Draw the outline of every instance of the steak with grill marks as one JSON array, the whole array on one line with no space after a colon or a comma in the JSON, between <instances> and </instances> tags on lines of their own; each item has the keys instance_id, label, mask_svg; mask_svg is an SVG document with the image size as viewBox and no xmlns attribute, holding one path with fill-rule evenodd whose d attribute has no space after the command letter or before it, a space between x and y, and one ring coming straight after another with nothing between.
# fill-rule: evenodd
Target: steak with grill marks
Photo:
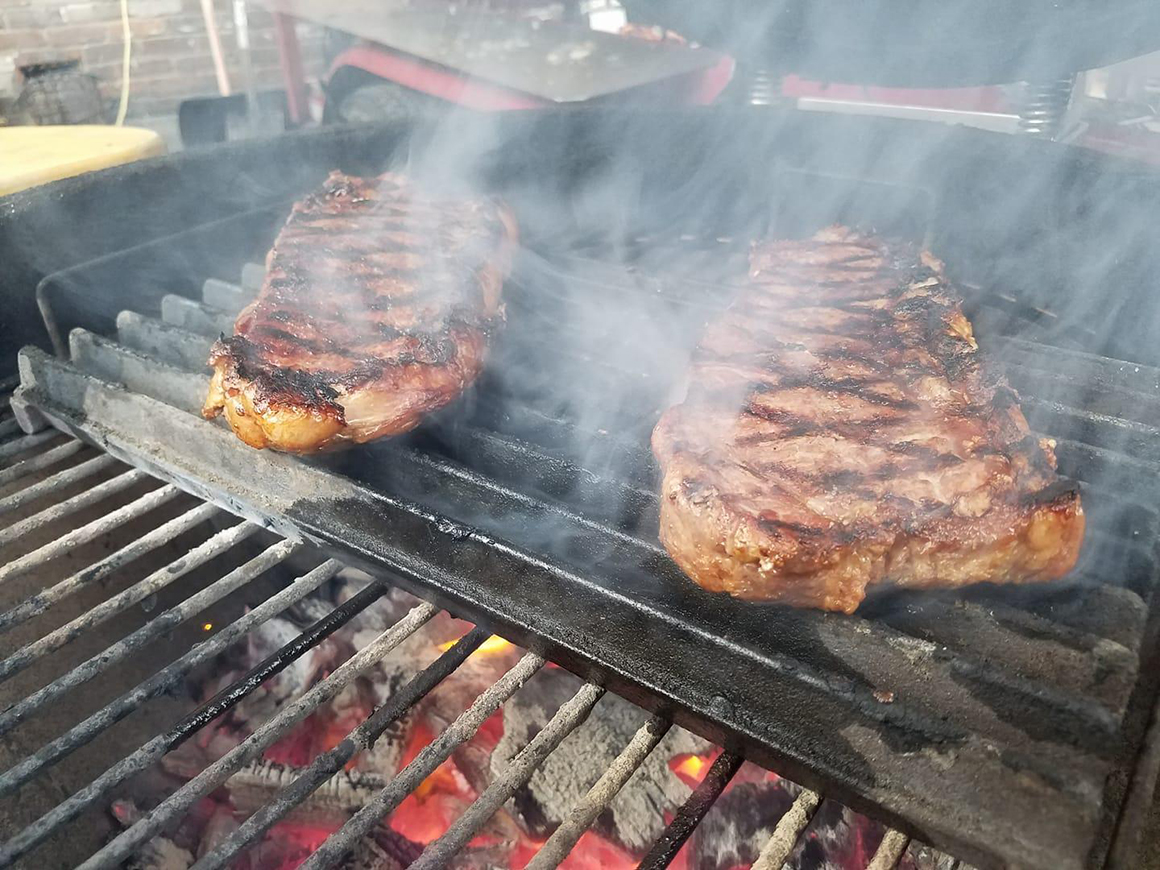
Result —
<instances>
[{"instance_id":1,"label":"steak with grill marks","mask_svg":"<svg viewBox=\"0 0 1160 870\"><path fill-rule=\"evenodd\" d=\"M1058 578L1075 566L1085 523L1077 491L1056 477L1053 442L1032 436L1012 390L983 365L968 321L937 260L927 253L835 226L808 240L757 244L751 253L749 278L724 315L708 327L693 357L686 400L666 411L653 432L652 446L662 468L661 538L675 561L696 583L745 598L852 613L875 583L917 588L1042 581Z\"/></svg>"},{"instance_id":2,"label":"steak with grill marks","mask_svg":"<svg viewBox=\"0 0 1160 870\"><path fill-rule=\"evenodd\" d=\"M334 172L319 189L295 205L267 258L267 275L257 300L238 315L233 336L217 341L209 359L214 371L203 413L208 418L223 412L236 434L249 445L303 454L404 432L460 395L481 371L490 332L502 322L501 288L508 273L517 235L514 221L504 206L481 199L434 198L400 174L361 179Z\"/></svg>"}]
</instances>

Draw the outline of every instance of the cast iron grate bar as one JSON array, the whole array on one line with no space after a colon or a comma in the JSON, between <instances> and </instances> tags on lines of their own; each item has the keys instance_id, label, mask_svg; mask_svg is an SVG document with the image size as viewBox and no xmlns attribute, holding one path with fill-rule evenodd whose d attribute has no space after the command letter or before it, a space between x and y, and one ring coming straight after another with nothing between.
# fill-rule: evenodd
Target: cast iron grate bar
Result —
<instances>
[{"instance_id":1,"label":"cast iron grate bar","mask_svg":"<svg viewBox=\"0 0 1160 870\"><path fill-rule=\"evenodd\" d=\"M40 658L70 643L87 631L126 609L147 599L179 579L193 569L225 553L235 545L258 531L258 526L244 522L218 533L192 550L185 556L156 571L73 620L14 653L0 663L0 681L8 679ZM141 645L166 630L181 611L167 612L146 625L119 646L110 647L94 658L90 666L77 668L22 701L0 713L0 734L5 733L39 706L90 679L116 661L132 652L131 645Z\"/></svg>"},{"instance_id":2,"label":"cast iron grate bar","mask_svg":"<svg viewBox=\"0 0 1160 870\"><path fill-rule=\"evenodd\" d=\"M371 583L166 731L158 735L0 846L0 865L25 856L90 807L109 800L112 791L234 707L252 691L366 609L388 589L380 581ZM430 620L438 609L421 603L335 671L277 714L231 752L207 768L86 861L84 867L114 867L129 859L150 839L191 809L195 802L221 784ZM261 624L315 592L340 571L341 564L331 559L304 575L0 775L0 796L9 795L153 698L171 690L196 667L209 662ZM322 754L195 866L200 870L224 866L343 769L344 765L408 712L484 643L490 633L478 625L415 675L333 749ZM146 645L300 552L303 544L284 538L147 622L136 631L0 713L0 729L10 730L48 702L129 656L140 655ZM509 672L489 687L310 859L310 866L324 866L375 830L395 807L544 665L544 658L528 652ZM576 692L438 840L413 857L416 868L445 866L595 707L605 690L589 681ZM669 720L655 715L646 721L540 850L530 867L557 867L669 730ZM258 528L244 521L217 532L176 560L57 630L24 647L0 666L8 674L96 628L108 615L139 599L162 575L183 573L251 537ZM143 533L121 549L31 597L0 616L0 630L14 627L50 608L85 584L106 578L141 554L213 518L220 510L204 502ZM726 784L740 757L723 753L661 838L672 858ZM25 529L52 528L78 511L75 495L19 521ZM791 849L804 831L799 798L770 840ZM55 542L32 552L38 565L46 564L65 550ZM98 484L79 493L90 507L113 493ZM141 482L142 472L127 471L108 479L128 486ZM123 514L113 522L97 520L100 528L114 528L126 522ZM60 484L41 493L61 492ZM83 483L88 473L71 479Z\"/></svg>"},{"instance_id":3,"label":"cast iron grate bar","mask_svg":"<svg viewBox=\"0 0 1160 870\"><path fill-rule=\"evenodd\" d=\"M60 437L58 432L48 430L43 432L26 435L21 433L19 437L6 440L0 443L0 461L10 459L22 453L31 451Z\"/></svg>"},{"instance_id":4,"label":"cast iron grate bar","mask_svg":"<svg viewBox=\"0 0 1160 870\"><path fill-rule=\"evenodd\" d=\"M10 582L16 578L40 568L74 549L114 530L126 523L139 518L153 510L175 499L181 494L181 490L169 483L143 495L130 503L85 524L0 567L0 582Z\"/></svg>"},{"instance_id":5,"label":"cast iron grate bar","mask_svg":"<svg viewBox=\"0 0 1160 870\"><path fill-rule=\"evenodd\" d=\"M415 790L457 747L473 736L488 718L544 665L545 659L529 651L508 672L479 696L473 704L430 743L388 784L334 834L329 837L302 866L303 870L323 870L333 865L375 827L379 820L395 810L405 797Z\"/></svg>"},{"instance_id":6,"label":"cast iron grate bar","mask_svg":"<svg viewBox=\"0 0 1160 870\"><path fill-rule=\"evenodd\" d=\"M721 753L714 761L706 776L676 813L671 822L639 865L640 870L665 870L676 857L681 848L724 790L739 768L743 760L740 756L726 751Z\"/></svg>"},{"instance_id":7,"label":"cast iron grate bar","mask_svg":"<svg viewBox=\"0 0 1160 870\"><path fill-rule=\"evenodd\" d=\"M200 799L222 784L247 763L255 760L277 740L287 734L321 704L331 699L434 616L437 608L428 604L421 604L412 609L408 614L295 701L284 707L236 747L206 768L143 818L82 864L82 870L117 867L168 824L182 816Z\"/></svg>"},{"instance_id":8,"label":"cast iron grate bar","mask_svg":"<svg viewBox=\"0 0 1160 870\"><path fill-rule=\"evenodd\" d=\"M773 832L750 870L781 870L783 865L789 858L799 838L808 827L821 802L821 795L812 790L803 789L795 799L793 804L778 822Z\"/></svg>"},{"instance_id":9,"label":"cast iron grate bar","mask_svg":"<svg viewBox=\"0 0 1160 870\"><path fill-rule=\"evenodd\" d=\"M45 479L0 499L0 516L16 511L24 506L65 489L80 481L119 464L115 458L107 454L101 454L68 469L56 473Z\"/></svg>"},{"instance_id":10,"label":"cast iron grate bar","mask_svg":"<svg viewBox=\"0 0 1160 870\"><path fill-rule=\"evenodd\" d=\"M70 441L25 459L19 460L11 465L0 470L0 486L6 485L22 478L53 466L81 452L85 446L80 441ZM22 451L13 451L13 455L19 455Z\"/></svg>"},{"instance_id":11,"label":"cast iron grate bar","mask_svg":"<svg viewBox=\"0 0 1160 870\"><path fill-rule=\"evenodd\" d=\"M0 848L0 867L23 855L93 804L106 799L111 790L134 774L144 770L219 715L232 707L263 681L282 670L378 597L380 589L349 602L264 661L197 711L104 772L88 786L62 802ZM309 595L334 576L342 566L331 560L299 578L294 584L264 602L135 689L92 716L21 765L0 776L0 793L30 778L42 768L87 742L138 704L177 684L195 665L208 661L245 635L247 631Z\"/></svg>"},{"instance_id":12,"label":"cast iron grate bar","mask_svg":"<svg viewBox=\"0 0 1160 870\"><path fill-rule=\"evenodd\" d=\"M114 477L96 485L66 500L41 511L0 531L0 547L13 542L26 535L32 533L42 526L56 522L71 514L93 505L108 497L123 491L138 483L149 480L149 476L139 469L130 469Z\"/></svg>"},{"instance_id":13,"label":"cast iron grate bar","mask_svg":"<svg viewBox=\"0 0 1160 870\"><path fill-rule=\"evenodd\" d=\"M492 816L528 779L539 765L589 714L605 691L593 683L585 683L572 699L564 703L533 739L512 760L507 767L440 838L432 843L411 866L415 870L433 870L446 866Z\"/></svg>"},{"instance_id":14,"label":"cast iron grate bar","mask_svg":"<svg viewBox=\"0 0 1160 870\"><path fill-rule=\"evenodd\" d=\"M670 729L670 722L663 717L653 716L640 728L607 770L573 809L568 817L543 845L524 870L551 870L565 859L582 836L603 812L607 811L612 801Z\"/></svg>"},{"instance_id":15,"label":"cast iron grate bar","mask_svg":"<svg viewBox=\"0 0 1160 870\"><path fill-rule=\"evenodd\" d=\"M0 633L4 633L27 620L44 612L60 601L94 583L102 581L138 558L162 546L177 536L216 516L221 511L216 506L203 503L156 527L116 551L48 588L38 591L0 616Z\"/></svg>"}]
</instances>

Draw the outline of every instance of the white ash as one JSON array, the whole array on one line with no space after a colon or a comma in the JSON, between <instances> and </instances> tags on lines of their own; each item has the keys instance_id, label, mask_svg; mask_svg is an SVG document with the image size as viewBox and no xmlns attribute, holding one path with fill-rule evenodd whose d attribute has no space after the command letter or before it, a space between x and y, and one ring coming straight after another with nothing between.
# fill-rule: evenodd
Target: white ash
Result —
<instances>
[{"instance_id":1,"label":"white ash","mask_svg":"<svg viewBox=\"0 0 1160 870\"><path fill-rule=\"evenodd\" d=\"M345 659L351 652L349 646L336 637L330 637L307 650L303 654L242 699L234 709L232 718L245 723L263 723L289 700L302 694ZM240 667L244 671L255 666L299 636L301 628L291 621L275 616L247 635L247 643Z\"/></svg>"},{"instance_id":2,"label":"white ash","mask_svg":"<svg viewBox=\"0 0 1160 870\"><path fill-rule=\"evenodd\" d=\"M912 841L897 865L898 870L974 870L970 866L964 863L957 863L956 859L932 847Z\"/></svg>"},{"instance_id":3,"label":"white ash","mask_svg":"<svg viewBox=\"0 0 1160 870\"><path fill-rule=\"evenodd\" d=\"M736 785L718 799L694 833L690 845L689 870L720 870L752 864L801 790L799 786L784 780L745 782Z\"/></svg>"},{"instance_id":4,"label":"white ash","mask_svg":"<svg viewBox=\"0 0 1160 870\"><path fill-rule=\"evenodd\" d=\"M212 813L203 826L201 836L196 848L196 856L199 861L228 839L241 826L231 807L217 802Z\"/></svg>"},{"instance_id":5,"label":"white ash","mask_svg":"<svg viewBox=\"0 0 1160 870\"><path fill-rule=\"evenodd\" d=\"M515 816L536 837L555 829L604 772L648 718L648 713L615 696L606 694L583 723L553 751L508 805ZM650 754L594 825L596 831L631 853L642 854L664 830L665 814L673 812L690 795L690 789L669 767L670 760L679 755L708 753L712 745L682 729L675 726ZM527 744L565 701L578 691L583 682L566 671L551 668L539 673L504 706L504 734L490 758L490 773L494 777L505 768L517 752Z\"/></svg>"},{"instance_id":6,"label":"white ash","mask_svg":"<svg viewBox=\"0 0 1160 870\"><path fill-rule=\"evenodd\" d=\"M144 843L125 864L126 870L187 870L194 862L193 853L178 846L169 837L157 836ZM113 801L111 809L114 819L124 828L132 827L141 817L141 812L133 802L126 799Z\"/></svg>"},{"instance_id":7,"label":"white ash","mask_svg":"<svg viewBox=\"0 0 1160 870\"><path fill-rule=\"evenodd\" d=\"M317 593L304 598L285 611L285 617L302 628L312 625L330 615L337 606L333 597L330 593L323 594Z\"/></svg>"},{"instance_id":8,"label":"white ash","mask_svg":"<svg viewBox=\"0 0 1160 870\"><path fill-rule=\"evenodd\" d=\"M352 619L348 626L354 631L372 630L380 633L391 627L411 609L420 603L419 598L393 586ZM334 590L335 606L341 605L367 587L375 579L370 575L357 569L345 568L335 577Z\"/></svg>"},{"instance_id":9,"label":"white ash","mask_svg":"<svg viewBox=\"0 0 1160 870\"><path fill-rule=\"evenodd\" d=\"M287 821L300 821L314 824L343 823L353 813L365 805L390 780L381 776L355 771L342 770L322 784L300 804L283 818ZM243 816L248 816L274 799L281 791L289 786L303 773L303 769L263 760L248 764L228 779L224 785L236 810Z\"/></svg>"},{"instance_id":10,"label":"white ash","mask_svg":"<svg viewBox=\"0 0 1160 870\"><path fill-rule=\"evenodd\" d=\"M786 864L794 870L842 870L857 865L857 852L863 844L872 843L876 846L885 831L884 825L859 815L849 808L828 799L823 799L805 832L799 839Z\"/></svg>"}]
</instances>

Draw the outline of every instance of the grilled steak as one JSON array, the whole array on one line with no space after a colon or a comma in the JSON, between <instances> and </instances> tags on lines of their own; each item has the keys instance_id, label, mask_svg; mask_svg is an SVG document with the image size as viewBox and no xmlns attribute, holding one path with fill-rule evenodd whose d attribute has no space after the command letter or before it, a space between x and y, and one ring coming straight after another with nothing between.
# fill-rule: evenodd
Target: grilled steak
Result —
<instances>
[{"instance_id":1,"label":"grilled steak","mask_svg":"<svg viewBox=\"0 0 1160 870\"><path fill-rule=\"evenodd\" d=\"M267 258L267 275L258 298L237 317L234 336L217 341L209 358L214 371L203 414L211 418L223 411L236 434L250 446L304 453L400 433L415 427L425 415L450 403L474 380L482 366L490 330L502 321L501 289L508 272L516 237L515 223L504 207L482 200L435 200L399 174L357 179L335 171L320 188L295 206Z\"/></svg>"},{"instance_id":2,"label":"grilled steak","mask_svg":"<svg viewBox=\"0 0 1160 870\"><path fill-rule=\"evenodd\" d=\"M753 248L749 279L724 315L708 327L693 359L686 401L665 411L653 434L653 448L663 471L660 536L672 557L699 585L743 597L853 613L870 585L887 582L904 587L953 587L982 582L1017 583L1055 579L1075 566L1085 522L1077 492L1056 479L1052 443L1032 436L1012 390L982 367L972 330L936 259L927 254L835 226L804 242L770 242Z\"/></svg>"}]
</instances>

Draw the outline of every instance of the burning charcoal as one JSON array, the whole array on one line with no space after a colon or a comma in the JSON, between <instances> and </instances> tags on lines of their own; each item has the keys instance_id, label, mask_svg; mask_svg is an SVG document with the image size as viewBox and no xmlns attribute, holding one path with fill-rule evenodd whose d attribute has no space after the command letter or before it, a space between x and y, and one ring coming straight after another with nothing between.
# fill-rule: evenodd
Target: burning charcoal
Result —
<instances>
[{"instance_id":1,"label":"burning charcoal","mask_svg":"<svg viewBox=\"0 0 1160 870\"><path fill-rule=\"evenodd\" d=\"M489 641L472 655L425 699L421 707L422 718L433 734L440 733L508 670L512 667L524 651L520 648L504 641L493 643ZM491 731L486 724L478 736L455 752L456 763L475 789L480 792L490 780L486 762L478 773L474 765L464 762L464 747L487 743ZM497 735L487 747L488 758Z\"/></svg>"},{"instance_id":2,"label":"burning charcoal","mask_svg":"<svg viewBox=\"0 0 1160 870\"><path fill-rule=\"evenodd\" d=\"M295 821L321 826L342 823L388 783L383 777L356 771L343 770L331 777L286 816L286 821ZM228 779L225 784L235 809L243 816L247 816L269 803L277 793L292 783L302 774L302 769L262 760L248 764Z\"/></svg>"},{"instance_id":3,"label":"burning charcoal","mask_svg":"<svg viewBox=\"0 0 1160 870\"><path fill-rule=\"evenodd\" d=\"M410 716L407 716L393 724L370 748L356 756L355 766L358 770L388 778L394 776L399 770L409 731Z\"/></svg>"},{"instance_id":4,"label":"burning charcoal","mask_svg":"<svg viewBox=\"0 0 1160 870\"><path fill-rule=\"evenodd\" d=\"M968 865L956 863L956 859L929 846L917 843L912 841L897 865L898 870L957 870L973 870Z\"/></svg>"},{"instance_id":5,"label":"burning charcoal","mask_svg":"<svg viewBox=\"0 0 1160 870\"><path fill-rule=\"evenodd\" d=\"M522 648L495 638L486 642L426 698L420 709L423 722L434 735L440 733L508 670L523 653ZM490 766L491 754L502 733L502 713L497 713L487 721L472 739L456 748L453 755L455 765L477 793L486 788L491 779ZM448 640L436 652L448 645Z\"/></svg>"},{"instance_id":6,"label":"burning charcoal","mask_svg":"<svg viewBox=\"0 0 1160 870\"><path fill-rule=\"evenodd\" d=\"M350 647L334 636L309 649L302 655L245 697L234 709L231 715L233 719L246 725L251 731L259 724L265 721L286 701L302 694L350 654ZM291 621L275 616L247 635L247 647L243 664L248 670L300 635L301 629Z\"/></svg>"},{"instance_id":7,"label":"burning charcoal","mask_svg":"<svg viewBox=\"0 0 1160 870\"><path fill-rule=\"evenodd\" d=\"M606 695L587 718L544 762L510 802L514 816L531 836L541 838L551 833L614 760L648 717L645 712L616 696ZM690 789L670 768L669 761L680 754L703 754L710 751L710 744L675 726L654 750L613 801L609 811L596 821L594 830L639 857L664 829L664 814L674 811L689 795ZM580 688L582 681L564 670L551 669L540 672L503 707L504 732L489 761L492 776L503 770L515 754L535 736L556 710Z\"/></svg>"},{"instance_id":8,"label":"burning charcoal","mask_svg":"<svg viewBox=\"0 0 1160 870\"><path fill-rule=\"evenodd\" d=\"M198 775L209 765L226 753L214 756L203 747L194 741L187 741L176 748L163 757L161 761L161 767L168 773L181 779L188 780Z\"/></svg>"},{"instance_id":9,"label":"burning charcoal","mask_svg":"<svg viewBox=\"0 0 1160 870\"><path fill-rule=\"evenodd\" d=\"M187 850L180 848L166 837L157 836L145 843L125 865L130 870L187 870L194 862L193 855ZM141 818L141 814L135 804L128 800L118 800L113 802L111 809L114 819L124 828L129 828Z\"/></svg>"},{"instance_id":10,"label":"burning charcoal","mask_svg":"<svg viewBox=\"0 0 1160 870\"><path fill-rule=\"evenodd\" d=\"M867 867L885 832L883 825L858 814L837 802L826 799L822 802L803 835L799 840L786 864L793 870L848 870Z\"/></svg>"},{"instance_id":11,"label":"burning charcoal","mask_svg":"<svg viewBox=\"0 0 1160 870\"><path fill-rule=\"evenodd\" d=\"M355 631L368 630L380 633L393 625L412 608L419 603L419 599L400 589L393 587L381 596L360 613L353 618L350 625ZM344 568L336 577L336 591L335 598L336 606L344 603L366 587L374 579L367 573L351 568Z\"/></svg>"},{"instance_id":12,"label":"burning charcoal","mask_svg":"<svg viewBox=\"0 0 1160 870\"><path fill-rule=\"evenodd\" d=\"M374 705L372 701L373 690L368 680L359 679L345 686L328 704L330 724L330 729L333 734L345 735L364 721L370 714Z\"/></svg>"},{"instance_id":13,"label":"burning charcoal","mask_svg":"<svg viewBox=\"0 0 1160 870\"><path fill-rule=\"evenodd\" d=\"M429 842L441 836L476 800L477 794L458 770L454 762L449 760L440 765L416 790L406 797L390 817L390 828L417 842ZM457 861L455 866L477 866L486 867L509 866L513 850L524 838L519 828L507 812L501 810L488 819L473 842L486 842L487 848L473 852L472 860L465 865Z\"/></svg>"},{"instance_id":14,"label":"burning charcoal","mask_svg":"<svg viewBox=\"0 0 1160 870\"><path fill-rule=\"evenodd\" d=\"M217 803L213 812L206 821L202 830L201 839L197 846L196 856L199 861L207 854L216 848L233 834L239 828L239 822L233 810L224 803Z\"/></svg>"},{"instance_id":15,"label":"burning charcoal","mask_svg":"<svg viewBox=\"0 0 1160 870\"><path fill-rule=\"evenodd\" d=\"M423 846L408 839L385 825L379 824L371 833L361 840L359 844L340 866L345 870L402 870L416 860L423 851Z\"/></svg>"},{"instance_id":16,"label":"burning charcoal","mask_svg":"<svg viewBox=\"0 0 1160 870\"><path fill-rule=\"evenodd\" d=\"M290 621L303 628L313 624L326 617L338 606L336 601L330 594L316 593L316 594L308 596L285 611L285 617Z\"/></svg>"},{"instance_id":17,"label":"burning charcoal","mask_svg":"<svg viewBox=\"0 0 1160 870\"><path fill-rule=\"evenodd\" d=\"M758 782L746 782L736 785L720 797L695 832L691 841L690 870L726 870L733 867L752 864L772 834L779 820L787 812L801 788L784 780L777 779Z\"/></svg>"}]
</instances>

